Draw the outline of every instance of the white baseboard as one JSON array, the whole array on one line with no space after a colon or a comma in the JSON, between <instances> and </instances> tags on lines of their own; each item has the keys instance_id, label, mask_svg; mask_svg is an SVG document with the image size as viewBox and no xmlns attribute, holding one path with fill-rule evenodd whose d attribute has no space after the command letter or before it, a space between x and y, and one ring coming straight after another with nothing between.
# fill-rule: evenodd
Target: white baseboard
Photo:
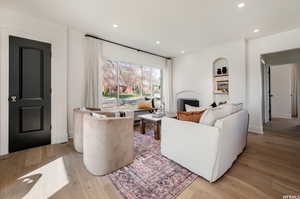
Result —
<instances>
[{"instance_id":1,"label":"white baseboard","mask_svg":"<svg viewBox=\"0 0 300 199\"><path fill-rule=\"evenodd\" d=\"M276 115L272 115L272 118L279 118L288 119L292 119L292 118L291 114L280 114Z\"/></svg>"},{"instance_id":2,"label":"white baseboard","mask_svg":"<svg viewBox=\"0 0 300 199\"><path fill-rule=\"evenodd\" d=\"M253 127L251 127L250 125L248 132L254 133L257 134L264 134L263 129L264 128L256 127L251 126Z\"/></svg>"}]
</instances>

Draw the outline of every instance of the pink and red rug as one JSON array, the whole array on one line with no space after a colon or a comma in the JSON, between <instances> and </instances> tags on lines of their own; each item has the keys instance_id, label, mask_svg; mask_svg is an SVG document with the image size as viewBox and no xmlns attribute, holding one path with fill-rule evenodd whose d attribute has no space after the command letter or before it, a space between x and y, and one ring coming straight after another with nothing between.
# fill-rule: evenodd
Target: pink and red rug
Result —
<instances>
[{"instance_id":1,"label":"pink and red rug","mask_svg":"<svg viewBox=\"0 0 300 199\"><path fill-rule=\"evenodd\" d=\"M160 153L160 142L155 140L154 140L152 131L148 131L146 135L142 135L138 132L135 133L134 141L135 145L135 161L131 164L110 174L109 177L124 198L129 199L171 199L175 198L198 177L196 175L172 161L164 157Z\"/></svg>"}]
</instances>

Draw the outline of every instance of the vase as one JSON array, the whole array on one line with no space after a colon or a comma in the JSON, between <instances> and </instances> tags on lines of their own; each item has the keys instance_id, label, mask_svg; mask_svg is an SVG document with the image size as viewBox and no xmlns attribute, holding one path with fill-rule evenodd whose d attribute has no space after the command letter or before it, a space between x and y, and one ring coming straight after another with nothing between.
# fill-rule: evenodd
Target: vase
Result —
<instances>
[{"instance_id":1,"label":"vase","mask_svg":"<svg viewBox=\"0 0 300 199\"><path fill-rule=\"evenodd\" d=\"M217 73L218 75L222 74L222 69L217 69Z\"/></svg>"},{"instance_id":2,"label":"vase","mask_svg":"<svg viewBox=\"0 0 300 199\"><path fill-rule=\"evenodd\" d=\"M222 67L222 72L223 74L227 74L227 67L225 66L226 67Z\"/></svg>"}]
</instances>

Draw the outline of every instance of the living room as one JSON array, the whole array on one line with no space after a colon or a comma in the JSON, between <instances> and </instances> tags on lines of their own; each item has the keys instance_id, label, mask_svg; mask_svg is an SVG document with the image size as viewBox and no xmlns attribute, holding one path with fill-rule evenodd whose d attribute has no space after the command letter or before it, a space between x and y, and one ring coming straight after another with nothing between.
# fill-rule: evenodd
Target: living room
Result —
<instances>
[{"instance_id":1,"label":"living room","mask_svg":"<svg viewBox=\"0 0 300 199\"><path fill-rule=\"evenodd\" d=\"M298 0L283 2L278 0L250 1L164 1L106 1L84 0L70 1L0 0L0 180L0 198L202 198L298 198L300 193L299 169L300 115L295 114L293 125L283 119L271 129L265 127L272 123L266 120L267 104L277 97L269 93L266 72L275 61L264 58L268 55L294 50L293 60L287 58L284 64L294 64L299 77L300 19ZM296 112L300 112L299 78L295 82L293 98Z\"/></svg>"}]
</instances>

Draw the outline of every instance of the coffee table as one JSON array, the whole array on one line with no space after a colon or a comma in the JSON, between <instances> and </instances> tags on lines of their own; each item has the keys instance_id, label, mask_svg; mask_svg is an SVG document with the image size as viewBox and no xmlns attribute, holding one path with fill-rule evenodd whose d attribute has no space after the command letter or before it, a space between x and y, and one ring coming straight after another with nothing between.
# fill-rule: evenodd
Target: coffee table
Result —
<instances>
[{"instance_id":1,"label":"coffee table","mask_svg":"<svg viewBox=\"0 0 300 199\"><path fill-rule=\"evenodd\" d=\"M141 133L144 134L146 133L146 122L151 122L155 124L154 137L156 140L160 140L161 124L162 117L156 118L158 117L153 117L154 114L147 114L138 116L141 120ZM172 118L176 117L176 114L171 113L167 113L165 117L172 117Z\"/></svg>"}]
</instances>

